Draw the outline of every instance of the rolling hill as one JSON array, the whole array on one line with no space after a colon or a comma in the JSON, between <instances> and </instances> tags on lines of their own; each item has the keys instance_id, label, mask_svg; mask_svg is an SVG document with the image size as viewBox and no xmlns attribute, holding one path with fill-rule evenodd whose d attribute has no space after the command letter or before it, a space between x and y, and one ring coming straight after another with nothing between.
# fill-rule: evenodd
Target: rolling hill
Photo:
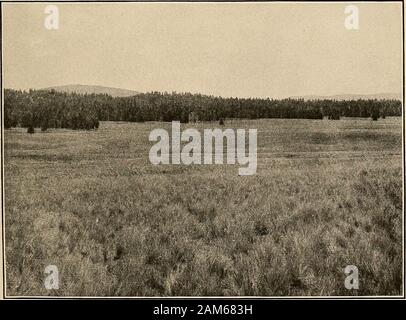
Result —
<instances>
[{"instance_id":1,"label":"rolling hill","mask_svg":"<svg viewBox=\"0 0 406 320\"><path fill-rule=\"evenodd\" d=\"M124 97L137 95L139 92L132 90L128 90L126 89L109 87L89 85L82 85L76 84L74 85L70 85L56 86L45 88L45 90L49 90L53 89L59 92L69 92L67 93L75 92L81 94L108 94L114 97Z\"/></svg>"},{"instance_id":2,"label":"rolling hill","mask_svg":"<svg viewBox=\"0 0 406 320\"><path fill-rule=\"evenodd\" d=\"M376 94L346 94L326 96L313 95L297 96L290 97L293 99L303 99L307 101L308 100L336 100L340 101L347 100L357 100L361 99L362 100L375 99L379 100L386 99L390 99L401 100L401 94L391 93L380 93Z\"/></svg>"}]
</instances>

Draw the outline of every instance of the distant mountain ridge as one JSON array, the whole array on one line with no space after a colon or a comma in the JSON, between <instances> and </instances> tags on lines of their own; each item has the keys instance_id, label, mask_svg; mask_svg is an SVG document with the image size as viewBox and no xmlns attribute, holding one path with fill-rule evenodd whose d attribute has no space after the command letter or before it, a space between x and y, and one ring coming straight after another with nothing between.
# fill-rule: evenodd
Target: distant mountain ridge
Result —
<instances>
[{"instance_id":1,"label":"distant mountain ridge","mask_svg":"<svg viewBox=\"0 0 406 320\"><path fill-rule=\"evenodd\" d=\"M298 96L294 96L290 97L293 99L316 100L336 100L340 101L347 100L357 100L361 99L362 100L375 99L379 100L388 99L393 100L393 99L397 100L401 100L401 94L391 93L380 93L376 94L346 94L326 96L312 95Z\"/></svg>"},{"instance_id":2,"label":"distant mountain ridge","mask_svg":"<svg viewBox=\"0 0 406 320\"><path fill-rule=\"evenodd\" d=\"M110 95L114 97L124 97L133 96L139 94L137 91L119 88L102 86L93 85L89 85L73 84L74 85L51 86L53 87L44 88L44 90L49 90L53 89L59 92L69 92L67 93L75 92L81 94L106 94ZM401 94L391 93L380 93L376 94L344 94L327 96L315 95L293 96L289 97L292 99L317 100L335 100L339 101L348 100L356 100L360 99L364 100L371 99L375 99L380 100L384 99L397 100L401 100Z\"/></svg>"},{"instance_id":3,"label":"distant mountain ridge","mask_svg":"<svg viewBox=\"0 0 406 320\"><path fill-rule=\"evenodd\" d=\"M65 92L70 93L74 92L80 94L106 94L110 95L114 97L124 97L133 96L139 94L139 92L132 90L110 87L90 85L82 85L77 84L73 85L56 86L45 88L43 90L54 90L60 92Z\"/></svg>"}]
</instances>

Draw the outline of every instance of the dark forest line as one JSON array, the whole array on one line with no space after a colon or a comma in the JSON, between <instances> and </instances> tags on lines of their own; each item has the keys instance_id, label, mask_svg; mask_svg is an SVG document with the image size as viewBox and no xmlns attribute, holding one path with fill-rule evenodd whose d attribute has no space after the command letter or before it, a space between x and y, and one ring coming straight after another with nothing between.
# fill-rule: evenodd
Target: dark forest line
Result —
<instances>
[{"instance_id":1,"label":"dark forest line","mask_svg":"<svg viewBox=\"0 0 406 320\"><path fill-rule=\"evenodd\" d=\"M349 101L289 99L227 98L187 93L162 93L158 92L142 93L128 97L115 97L105 94L83 94L59 92L52 90L34 90L24 91L9 89L4 89L4 125L6 129L19 126L28 128L32 133L34 128L40 128L44 131L50 128L89 129L97 129L100 121L127 121L131 122L162 121L170 122L176 120L183 123L201 121L223 121L228 118L243 119L273 118L296 119L322 119L326 117L333 120L337 120L341 117L370 117L375 120L389 116L402 116L402 106L400 100L353 100Z\"/></svg>"}]
</instances>

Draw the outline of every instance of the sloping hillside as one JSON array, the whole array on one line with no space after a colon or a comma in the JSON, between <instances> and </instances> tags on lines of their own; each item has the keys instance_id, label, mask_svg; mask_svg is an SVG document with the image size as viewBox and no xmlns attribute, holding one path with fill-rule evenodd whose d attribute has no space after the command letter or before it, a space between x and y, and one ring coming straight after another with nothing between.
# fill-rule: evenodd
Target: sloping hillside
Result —
<instances>
[{"instance_id":1,"label":"sloping hillside","mask_svg":"<svg viewBox=\"0 0 406 320\"><path fill-rule=\"evenodd\" d=\"M74 85L55 86L46 88L44 89L53 89L60 92L70 92L68 93L75 92L81 94L108 94L114 97L124 97L137 95L140 92L125 89L109 87L89 85L82 85L76 84Z\"/></svg>"}]
</instances>

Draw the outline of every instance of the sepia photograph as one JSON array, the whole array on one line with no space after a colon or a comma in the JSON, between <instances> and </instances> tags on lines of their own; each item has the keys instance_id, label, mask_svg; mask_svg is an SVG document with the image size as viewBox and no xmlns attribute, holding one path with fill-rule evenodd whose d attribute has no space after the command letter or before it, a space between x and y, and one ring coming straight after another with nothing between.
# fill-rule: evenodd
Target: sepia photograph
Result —
<instances>
[{"instance_id":1,"label":"sepia photograph","mask_svg":"<svg viewBox=\"0 0 406 320\"><path fill-rule=\"evenodd\" d=\"M10 2L1 3L1 129L2 284L3 298L150 298L154 297L269 298L404 298L404 55L403 2L307 2L283 1L201 2ZM171 309L157 303L152 314L225 314L225 308ZM229 314L249 314L250 306L243 305L227 308Z\"/></svg>"}]
</instances>

